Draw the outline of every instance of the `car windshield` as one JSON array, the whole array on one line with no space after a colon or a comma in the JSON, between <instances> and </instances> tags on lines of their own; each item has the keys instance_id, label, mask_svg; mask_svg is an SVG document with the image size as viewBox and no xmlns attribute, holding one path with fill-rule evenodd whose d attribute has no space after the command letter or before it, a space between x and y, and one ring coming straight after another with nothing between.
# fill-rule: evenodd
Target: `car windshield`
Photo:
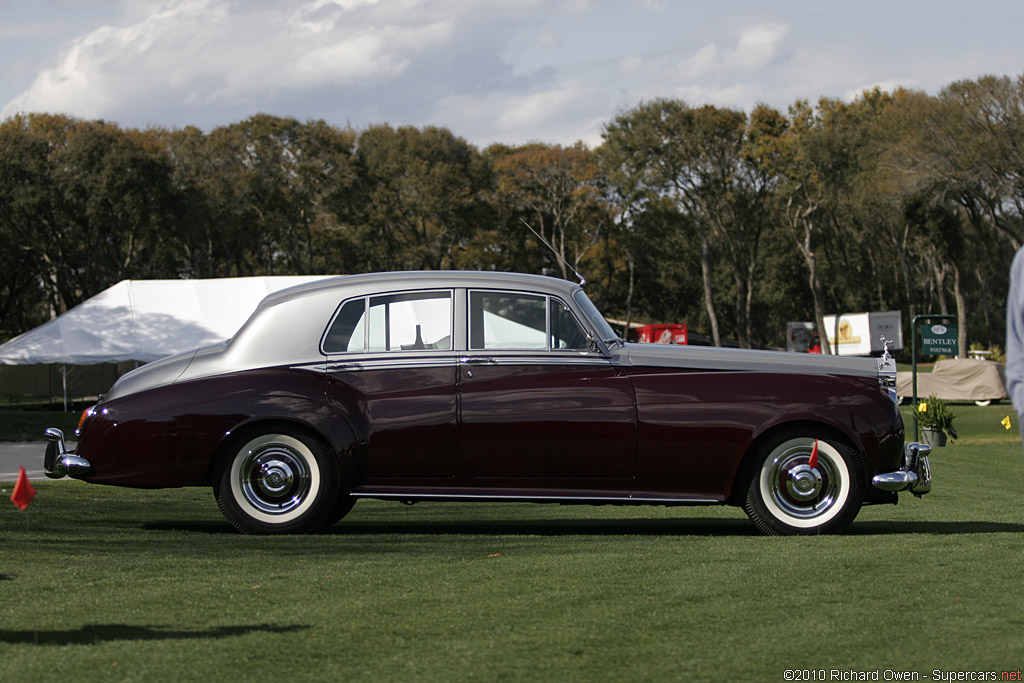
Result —
<instances>
[{"instance_id":1,"label":"car windshield","mask_svg":"<svg viewBox=\"0 0 1024 683\"><path fill-rule=\"evenodd\" d=\"M614 331L582 289L578 289L573 295L574 300L591 322L591 323L597 331L600 338L605 341L612 341L618 339L618 335Z\"/></svg>"}]
</instances>

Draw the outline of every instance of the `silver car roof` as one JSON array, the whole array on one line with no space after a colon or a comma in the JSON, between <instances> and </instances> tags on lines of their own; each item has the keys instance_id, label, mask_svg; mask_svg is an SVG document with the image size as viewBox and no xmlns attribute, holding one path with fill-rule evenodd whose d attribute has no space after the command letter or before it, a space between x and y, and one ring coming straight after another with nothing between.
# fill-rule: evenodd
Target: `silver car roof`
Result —
<instances>
[{"instance_id":1,"label":"silver car roof","mask_svg":"<svg viewBox=\"0 0 1024 683\"><path fill-rule=\"evenodd\" d=\"M522 289L549 294L570 297L579 288L579 284L557 278L539 275L490 271L464 271L438 270L434 271L400 271L334 276L284 289L270 294L263 300L257 310L312 295L316 295L330 291L336 292L344 298L386 292L392 289L474 287L493 289Z\"/></svg>"}]
</instances>

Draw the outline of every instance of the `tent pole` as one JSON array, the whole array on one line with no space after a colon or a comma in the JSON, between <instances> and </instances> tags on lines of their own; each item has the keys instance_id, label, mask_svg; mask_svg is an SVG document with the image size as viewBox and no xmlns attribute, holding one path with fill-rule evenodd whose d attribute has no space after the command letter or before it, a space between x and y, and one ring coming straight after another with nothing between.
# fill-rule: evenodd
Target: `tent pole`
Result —
<instances>
[{"instance_id":1,"label":"tent pole","mask_svg":"<svg viewBox=\"0 0 1024 683\"><path fill-rule=\"evenodd\" d=\"M64 412L68 412L67 382L67 364L62 364L61 368L62 374L63 398Z\"/></svg>"}]
</instances>

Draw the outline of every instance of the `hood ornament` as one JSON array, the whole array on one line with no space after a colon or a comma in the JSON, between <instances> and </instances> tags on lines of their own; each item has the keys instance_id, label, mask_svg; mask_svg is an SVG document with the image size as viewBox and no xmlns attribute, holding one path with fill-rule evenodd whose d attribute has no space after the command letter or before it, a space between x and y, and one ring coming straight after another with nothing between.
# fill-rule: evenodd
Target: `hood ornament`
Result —
<instances>
[{"instance_id":1,"label":"hood ornament","mask_svg":"<svg viewBox=\"0 0 1024 683\"><path fill-rule=\"evenodd\" d=\"M878 370L881 371L892 363L893 357L889 350L890 340L886 339L884 335L879 337L883 344L883 351L882 356L878 359L877 364Z\"/></svg>"}]
</instances>

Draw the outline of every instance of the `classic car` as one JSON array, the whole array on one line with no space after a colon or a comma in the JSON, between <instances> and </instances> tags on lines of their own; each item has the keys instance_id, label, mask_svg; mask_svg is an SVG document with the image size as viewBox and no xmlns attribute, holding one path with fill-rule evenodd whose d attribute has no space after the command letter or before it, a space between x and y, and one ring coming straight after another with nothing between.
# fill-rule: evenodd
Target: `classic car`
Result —
<instances>
[{"instance_id":1,"label":"classic car","mask_svg":"<svg viewBox=\"0 0 1024 683\"><path fill-rule=\"evenodd\" d=\"M741 506L760 530L771 535L834 532L847 528L864 504L896 502L899 490L921 495L932 487L927 445L904 444L904 426L895 400L893 360L858 359L764 351L627 343L619 338L578 284L542 276L504 273L432 271L337 276L269 294L231 340L155 362L123 375L101 401L82 415L76 450L69 451L59 430L48 429L44 469L53 478L69 476L93 483L137 487L210 486L227 521L245 533L311 532L337 522L360 497L413 502L427 500Z\"/></svg>"}]
</instances>

